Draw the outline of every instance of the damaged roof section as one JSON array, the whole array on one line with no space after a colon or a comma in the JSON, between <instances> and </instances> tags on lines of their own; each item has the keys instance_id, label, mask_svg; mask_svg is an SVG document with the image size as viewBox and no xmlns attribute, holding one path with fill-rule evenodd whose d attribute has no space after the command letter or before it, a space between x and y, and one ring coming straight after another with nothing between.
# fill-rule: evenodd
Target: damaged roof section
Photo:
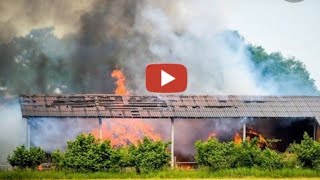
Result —
<instances>
[{"instance_id":1,"label":"damaged roof section","mask_svg":"<svg viewBox=\"0 0 320 180\"><path fill-rule=\"evenodd\" d=\"M85 118L93 118L97 117L108 118L230 118L253 117L305 117L320 118L320 96L196 96L192 95L188 96L163 95L155 96L141 96L137 95L125 96L106 94L76 94L72 95L20 95L20 102L23 118L38 117L55 117L60 118L64 117Z\"/></svg>"}]
</instances>

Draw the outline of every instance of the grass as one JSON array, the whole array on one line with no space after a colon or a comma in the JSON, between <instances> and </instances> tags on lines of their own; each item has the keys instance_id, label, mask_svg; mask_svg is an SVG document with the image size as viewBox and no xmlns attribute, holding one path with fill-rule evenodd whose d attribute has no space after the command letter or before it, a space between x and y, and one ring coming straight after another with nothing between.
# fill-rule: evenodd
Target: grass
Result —
<instances>
[{"instance_id":1,"label":"grass","mask_svg":"<svg viewBox=\"0 0 320 180\"><path fill-rule=\"evenodd\" d=\"M236 179L240 178L245 179L257 179L255 178L264 179L277 178L294 179L298 179L300 180L312 178L319 179L320 177L320 171L313 170L307 169L284 169L271 171L258 169L238 168L240 169L235 169L223 170L215 172L210 172L206 170L165 170L154 172L138 174L132 171L123 172L119 173L111 172L105 172L83 173L76 172L56 171L44 171L44 172L25 170L4 171L0 172L0 179L130 179L172 179L194 179L217 178L221 178L228 179L232 178Z\"/></svg>"}]
</instances>

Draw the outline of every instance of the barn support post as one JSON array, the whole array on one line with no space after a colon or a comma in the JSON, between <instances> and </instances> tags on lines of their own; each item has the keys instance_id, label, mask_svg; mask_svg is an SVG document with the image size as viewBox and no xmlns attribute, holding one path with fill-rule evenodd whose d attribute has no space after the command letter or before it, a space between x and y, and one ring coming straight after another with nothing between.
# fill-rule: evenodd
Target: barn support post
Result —
<instances>
[{"instance_id":1,"label":"barn support post","mask_svg":"<svg viewBox=\"0 0 320 180\"><path fill-rule=\"evenodd\" d=\"M317 125L316 120L313 124L313 140L317 140Z\"/></svg>"},{"instance_id":2,"label":"barn support post","mask_svg":"<svg viewBox=\"0 0 320 180\"><path fill-rule=\"evenodd\" d=\"M246 122L244 120L243 127L243 143L246 139Z\"/></svg>"},{"instance_id":3,"label":"barn support post","mask_svg":"<svg viewBox=\"0 0 320 180\"><path fill-rule=\"evenodd\" d=\"M320 136L320 118L319 117L315 117L315 125L316 123L315 132L315 139L318 140L319 140Z\"/></svg>"},{"instance_id":4,"label":"barn support post","mask_svg":"<svg viewBox=\"0 0 320 180\"><path fill-rule=\"evenodd\" d=\"M102 129L102 119L99 115L99 138L101 141L102 137L102 132L103 134Z\"/></svg>"},{"instance_id":5,"label":"barn support post","mask_svg":"<svg viewBox=\"0 0 320 180\"><path fill-rule=\"evenodd\" d=\"M27 148L29 149L30 148L31 140L31 132L30 121L28 117L27 119Z\"/></svg>"},{"instance_id":6,"label":"barn support post","mask_svg":"<svg viewBox=\"0 0 320 180\"><path fill-rule=\"evenodd\" d=\"M316 140L318 141L320 138L319 139L320 135L320 129L319 125L317 125L316 132Z\"/></svg>"},{"instance_id":7,"label":"barn support post","mask_svg":"<svg viewBox=\"0 0 320 180\"><path fill-rule=\"evenodd\" d=\"M175 167L175 163L174 148L174 118L170 118L171 120L171 168L174 169Z\"/></svg>"}]
</instances>

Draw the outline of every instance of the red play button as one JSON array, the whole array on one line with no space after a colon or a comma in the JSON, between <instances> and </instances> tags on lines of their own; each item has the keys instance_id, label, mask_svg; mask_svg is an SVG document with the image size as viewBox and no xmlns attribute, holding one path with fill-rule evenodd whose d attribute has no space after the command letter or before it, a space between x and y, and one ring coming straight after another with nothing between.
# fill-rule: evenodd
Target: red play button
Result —
<instances>
[{"instance_id":1,"label":"red play button","mask_svg":"<svg viewBox=\"0 0 320 180\"><path fill-rule=\"evenodd\" d=\"M147 90L151 92L164 93L169 93L184 92L187 87L187 70L184 65L178 64L151 64L147 66L146 71L146 86Z\"/></svg>"}]
</instances>

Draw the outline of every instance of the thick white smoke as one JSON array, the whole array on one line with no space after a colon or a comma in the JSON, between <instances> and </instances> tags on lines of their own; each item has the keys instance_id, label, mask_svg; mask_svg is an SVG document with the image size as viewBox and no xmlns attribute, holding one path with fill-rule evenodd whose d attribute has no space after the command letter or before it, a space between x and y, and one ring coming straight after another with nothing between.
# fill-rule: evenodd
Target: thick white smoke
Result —
<instances>
[{"instance_id":1,"label":"thick white smoke","mask_svg":"<svg viewBox=\"0 0 320 180\"><path fill-rule=\"evenodd\" d=\"M128 43L126 48L137 50L134 56L126 56L122 57L124 60L123 64L135 77L130 79L130 83L135 85L138 93L145 92L144 75L144 69L148 63L180 63L185 65L188 70L188 86L187 90L184 94L236 95L262 95L273 94L272 88L264 89L250 61L244 41L236 34L231 33L224 28L224 20L219 11L219 5L218 1L204 0L197 1L191 0L160 3L150 2L138 13L134 27L134 31L147 37L147 47L140 49L135 47L140 43L135 40ZM230 139L237 132L242 128L242 122L234 119L196 120L179 119L176 122L175 142L178 161L191 161L194 154L193 144L196 140L208 138L209 133L213 132ZM161 127L168 130L170 127L168 123ZM146 56L143 52L147 50L152 55Z\"/></svg>"},{"instance_id":2,"label":"thick white smoke","mask_svg":"<svg viewBox=\"0 0 320 180\"><path fill-rule=\"evenodd\" d=\"M31 145L35 146L39 146L47 151L51 152L57 149L63 150L66 146L67 141L75 139L77 135L85 132L90 133L92 129L98 127L98 119L71 119L65 118L61 119L49 118L45 118L43 119L30 119L31 125Z\"/></svg>"},{"instance_id":3,"label":"thick white smoke","mask_svg":"<svg viewBox=\"0 0 320 180\"><path fill-rule=\"evenodd\" d=\"M11 152L18 146L25 143L26 141L26 121L23 120L21 116L21 112L20 107L17 101L15 100L11 100L11 102L5 102L0 104L0 119L1 123L0 130L0 165L6 164L7 158L10 152Z\"/></svg>"},{"instance_id":4,"label":"thick white smoke","mask_svg":"<svg viewBox=\"0 0 320 180\"><path fill-rule=\"evenodd\" d=\"M153 55L150 57L144 57L143 52L146 49L141 49L141 55L123 57L124 63L128 70L134 72L135 77L132 84L139 85L137 92L145 91L143 74L145 66L151 62L157 62L180 63L185 65L188 70L188 90L184 93L195 94L232 94L236 95L245 94L270 94L267 90L261 89L257 80L246 51L245 44L239 37L229 32L225 34L223 19L219 12L219 5L216 1L206 0L195 1L194 0L178 1L163 3L162 4L149 2L138 14L136 18L136 23L133 30L147 37L148 45L147 49ZM128 49L137 47L135 46L128 43ZM130 43L137 43L134 40ZM139 65L135 64L139 60Z\"/></svg>"}]
</instances>

